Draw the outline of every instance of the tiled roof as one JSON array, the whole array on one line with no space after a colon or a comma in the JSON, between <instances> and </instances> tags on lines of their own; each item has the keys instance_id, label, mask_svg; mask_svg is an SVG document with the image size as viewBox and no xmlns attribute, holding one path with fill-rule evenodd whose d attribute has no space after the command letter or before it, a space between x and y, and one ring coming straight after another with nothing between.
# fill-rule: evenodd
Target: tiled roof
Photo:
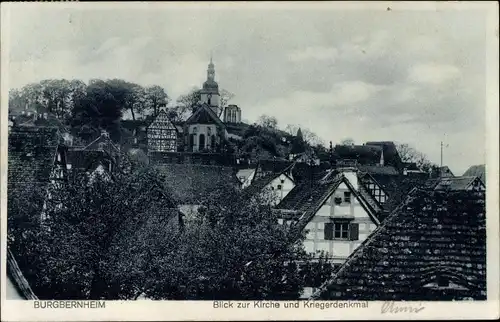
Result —
<instances>
[{"instance_id":1,"label":"tiled roof","mask_svg":"<svg viewBox=\"0 0 500 322\"><path fill-rule=\"evenodd\" d=\"M257 166L258 170L250 185L245 189L245 194L249 196L253 195L259 192L271 182L278 177L283 174L287 175L293 182L293 180L289 175L290 169L295 165L292 163L288 163L280 162L269 166L269 164L263 165L261 163L261 167Z\"/></svg>"},{"instance_id":2,"label":"tiled roof","mask_svg":"<svg viewBox=\"0 0 500 322\"><path fill-rule=\"evenodd\" d=\"M269 160L259 160L259 161L256 168L256 174L254 180L258 179L259 177L264 176L270 173L280 173L285 169L291 165L292 165L292 161L282 160L275 160L271 159Z\"/></svg>"},{"instance_id":3,"label":"tiled roof","mask_svg":"<svg viewBox=\"0 0 500 322\"><path fill-rule=\"evenodd\" d=\"M306 163L297 162L291 169L291 173L295 182L300 183L312 181L317 181L326 176L331 169L329 164L325 163L321 163L320 165L316 165L312 166Z\"/></svg>"},{"instance_id":4,"label":"tiled roof","mask_svg":"<svg viewBox=\"0 0 500 322\"><path fill-rule=\"evenodd\" d=\"M180 203L191 204L197 204L206 199L208 195L220 187L228 184L237 187L241 186L234 173L233 169L229 167L225 167L193 164L163 164L155 166L165 178L165 183L172 193L174 198Z\"/></svg>"},{"instance_id":5,"label":"tiled roof","mask_svg":"<svg viewBox=\"0 0 500 322\"><path fill-rule=\"evenodd\" d=\"M225 126L219 118L207 104L203 104L198 107L198 109L186 120L185 124L210 124L214 123L218 125L223 128L225 128Z\"/></svg>"},{"instance_id":6,"label":"tiled roof","mask_svg":"<svg viewBox=\"0 0 500 322\"><path fill-rule=\"evenodd\" d=\"M57 128L53 127L19 127L14 129L9 133L8 140L8 189L11 191L18 188L29 187L35 184L40 184L44 185L48 183L54 164L59 143L61 139Z\"/></svg>"},{"instance_id":7,"label":"tiled roof","mask_svg":"<svg viewBox=\"0 0 500 322\"><path fill-rule=\"evenodd\" d=\"M399 174L396 168L392 166L384 166L362 165L358 165L357 167L361 172L365 172L370 174L389 175L397 175Z\"/></svg>"},{"instance_id":8,"label":"tiled roof","mask_svg":"<svg viewBox=\"0 0 500 322\"><path fill-rule=\"evenodd\" d=\"M478 178L474 176L469 176L465 177L463 176L461 177L444 177L437 180L436 183L435 189L438 190L443 190L456 191L465 190Z\"/></svg>"},{"instance_id":9,"label":"tiled roof","mask_svg":"<svg viewBox=\"0 0 500 322\"><path fill-rule=\"evenodd\" d=\"M7 275L16 289L23 298L27 300L38 300L37 296L35 295L20 269L10 249L7 249Z\"/></svg>"},{"instance_id":10,"label":"tiled roof","mask_svg":"<svg viewBox=\"0 0 500 322\"><path fill-rule=\"evenodd\" d=\"M358 145L336 145L334 149L333 154L335 160L341 160L346 159L353 160L357 160L358 163L368 165L372 164L376 164L380 162L382 148L378 146Z\"/></svg>"},{"instance_id":11,"label":"tiled roof","mask_svg":"<svg viewBox=\"0 0 500 322\"><path fill-rule=\"evenodd\" d=\"M375 232L362 243L335 274L313 295L313 299L386 300L445 300L469 298L486 299L486 234L484 193L474 192L461 192L449 193L415 189L407 198ZM453 288L437 288L432 286L438 276L446 278L465 289Z\"/></svg>"},{"instance_id":12,"label":"tiled roof","mask_svg":"<svg viewBox=\"0 0 500 322\"><path fill-rule=\"evenodd\" d=\"M463 175L464 176L474 176L479 177L482 182L486 184L486 180L485 165L483 164L481 165L474 165L469 168Z\"/></svg>"}]
</instances>

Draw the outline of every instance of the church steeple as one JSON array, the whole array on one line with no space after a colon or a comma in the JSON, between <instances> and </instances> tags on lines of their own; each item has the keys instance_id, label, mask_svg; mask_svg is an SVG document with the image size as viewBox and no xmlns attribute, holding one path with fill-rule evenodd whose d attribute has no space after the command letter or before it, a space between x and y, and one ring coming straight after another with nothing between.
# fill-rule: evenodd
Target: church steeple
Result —
<instances>
[{"instance_id":1,"label":"church steeple","mask_svg":"<svg viewBox=\"0 0 500 322\"><path fill-rule=\"evenodd\" d=\"M200 92L201 99L200 103L205 104L211 107L211 109L215 112L218 117L221 113L220 106L220 97L218 84L215 80L215 67L213 61L212 54L210 57L210 61L208 65L207 74L207 80L203 84L202 88Z\"/></svg>"},{"instance_id":2,"label":"church steeple","mask_svg":"<svg viewBox=\"0 0 500 322\"><path fill-rule=\"evenodd\" d=\"M207 75L207 81L215 81L215 68L213 63L212 54L210 58L210 63L208 64Z\"/></svg>"}]
</instances>

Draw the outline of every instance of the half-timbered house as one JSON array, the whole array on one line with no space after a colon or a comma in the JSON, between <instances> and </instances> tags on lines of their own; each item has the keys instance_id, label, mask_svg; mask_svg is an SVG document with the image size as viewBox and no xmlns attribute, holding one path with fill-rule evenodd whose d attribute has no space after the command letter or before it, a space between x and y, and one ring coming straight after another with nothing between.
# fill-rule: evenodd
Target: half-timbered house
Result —
<instances>
[{"instance_id":1,"label":"half-timbered house","mask_svg":"<svg viewBox=\"0 0 500 322\"><path fill-rule=\"evenodd\" d=\"M147 140L148 152L178 152L178 131L176 126L171 122L164 108L161 108L159 113L152 123L148 126L147 131Z\"/></svg>"},{"instance_id":2,"label":"half-timbered house","mask_svg":"<svg viewBox=\"0 0 500 322\"><path fill-rule=\"evenodd\" d=\"M415 188L405 200L377 230L364 241L324 285L313 295L311 299L330 300L370 300L387 301L396 300L419 301L482 300L486 299L486 238L485 199L484 192L476 191L463 191L447 192Z\"/></svg>"}]
</instances>

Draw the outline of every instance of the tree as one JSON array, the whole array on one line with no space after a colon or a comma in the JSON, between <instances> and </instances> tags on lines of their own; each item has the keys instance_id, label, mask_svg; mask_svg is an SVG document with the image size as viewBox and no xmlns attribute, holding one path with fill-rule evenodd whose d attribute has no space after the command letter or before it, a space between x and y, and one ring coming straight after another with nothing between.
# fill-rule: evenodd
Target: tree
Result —
<instances>
[{"instance_id":1,"label":"tree","mask_svg":"<svg viewBox=\"0 0 500 322\"><path fill-rule=\"evenodd\" d=\"M290 135L295 136L300 128L303 139L307 144L311 146L324 145L324 144L323 140L318 137L314 132L307 128L294 124L288 124L285 129L285 132L289 133Z\"/></svg>"},{"instance_id":2,"label":"tree","mask_svg":"<svg viewBox=\"0 0 500 322\"><path fill-rule=\"evenodd\" d=\"M402 162L409 163L415 163L418 168L423 171L428 172L432 169L435 170L439 167L429 160L426 155L419 151L414 148L408 144L404 143L399 143L395 145Z\"/></svg>"},{"instance_id":3,"label":"tree","mask_svg":"<svg viewBox=\"0 0 500 322\"><path fill-rule=\"evenodd\" d=\"M163 186L165 180L152 169L137 165L125 175L116 173L111 176L87 176L70 182L63 190L51 191L51 199L44 199L43 186L39 191L38 205L45 200L46 204L43 222L36 210L32 187L24 195L9 190L9 244L21 260L20 266L37 295L42 299L135 299L141 295L154 299L297 299L304 285L303 278L295 266L296 262L308 259L301 242L305 236L290 236L287 226L280 226L270 206L266 205L266 198L258 196L250 200L236 188L222 187L206 195L199 212L193 219L181 222L171 208L175 206L170 200L170 191Z\"/></svg>"},{"instance_id":4,"label":"tree","mask_svg":"<svg viewBox=\"0 0 500 322\"><path fill-rule=\"evenodd\" d=\"M161 104L167 105L169 101L169 98L163 87L157 85L153 85L146 88L145 90L146 110L152 111L153 115L157 115L159 112L159 108Z\"/></svg>"},{"instance_id":5,"label":"tree","mask_svg":"<svg viewBox=\"0 0 500 322\"><path fill-rule=\"evenodd\" d=\"M111 181L109 176L83 174L68 182L63 189L49 189L51 198L47 198L46 187L39 186L21 191L9 191L9 234L11 245L21 260L20 264L36 294L42 299L128 299L134 297L137 284L141 284L143 280L137 280L136 271L128 271L122 270L130 259L123 256L128 249L139 250L145 255L148 251L148 246L129 239L135 231L145 225L169 219L167 209L176 206L167 197L168 191L161 185L166 181L149 168L137 167L127 174L114 173ZM40 215L43 203L45 203L43 221ZM176 230L170 229L174 235Z\"/></svg>"},{"instance_id":6,"label":"tree","mask_svg":"<svg viewBox=\"0 0 500 322\"><path fill-rule=\"evenodd\" d=\"M227 90L223 89L221 89L219 95L220 93L220 114L217 116L221 117L222 114L228 103L235 95Z\"/></svg>"},{"instance_id":7,"label":"tree","mask_svg":"<svg viewBox=\"0 0 500 322\"><path fill-rule=\"evenodd\" d=\"M181 115L187 112L192 113L197 109L201 100L201 96L200 89L195 87L195 88L191 89L187 94L182 95L178 97L177 102L178 106L177 107L179 114L180 115Z\"/></svg>"},{"instance_id":8,"label":"tree","mask_svg":"<svg viewBox=\"0 0 500 322\"><path fill-rule=\"evenodd\" d=\"M171 239L168 243L169 247L174 247L167 258L155 268L151 267L152 273L150 280L160 276L161 282L156 283L156 287L145 291L146 296L155 299L229 299L233 300L244 299L297 299L303 287L302 278L294 265L296 261L303 260L307 257L300 242L291 239L286 226L278 225L276 216L269 206L261 202L267 202L266 196L258 196L250 201L240 192L228 187L221 187L216 191L211 192L202 203L202 207L198 215L190 221L186 222L183 234Z\"/></svg>"},{"instance_id":9,"label":"tree","mask_svg":"<svg viewBox=\"0 0 500 322\"><path fill-rule=\"evenodd\" d=\"M266 115L262 115L258 118L257 123L257 124L263 127L270 129L276 130L278 125L278 121L277 121L276 117L274 117Z\"/></svg>"},{"instance_id":10,"label":"tree","mask_svg":"<svg viewBox=\"0 0 500 322\"><path fill-rule=\"evenodd\" d=\"M340 144L343 145L354 145L355 143L354 139L350 138L344 138L346 139L342 139Z\"/></svg>"},{"instance_id":11,"label":"tree","mask_svg":"<svg viewBox=\"0 0 500 322\"><path fill-rule=\"evenodd\" d=\"M146 94L144 88L138 84L127 82L123 80L117 79L113 79L106 82L110 93L119 104L123 110L130 110L133 120L135 120L135 113L141 113L145 108L145 98Z\"/></svg>"}]
</instances>

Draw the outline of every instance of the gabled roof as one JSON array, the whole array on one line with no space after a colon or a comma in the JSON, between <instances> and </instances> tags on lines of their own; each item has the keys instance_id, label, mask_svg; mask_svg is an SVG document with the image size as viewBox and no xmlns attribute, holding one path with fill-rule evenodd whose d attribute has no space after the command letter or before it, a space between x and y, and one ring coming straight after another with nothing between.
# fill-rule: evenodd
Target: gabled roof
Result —
<instances>
[{"instance_id":1,"label":"gabled roof","mask_svg":"<svg viewBox=\"0 0 500 322\"><path fill-rule=\"evenodd\" d=\"M89 150L100 151L105 151L112 154L115 153L119 153L120 151L118 147L114 145L109 136L107 133L103 132L99 137L90 143L85 147L82 149L89 151Z\"/></svg>"},{"instance_id":2,"label":"gabled roof","mask_svg":"<svg viewBox=\"0 0 500 322\"><path fill-rule=\"evenodd\" d=\"M446 177L440 178L435 180L435 190L457 191L466 190L473 184L475 180L479 180L479 178L474 176L464 176L460 177Z\"/></svg>"},{"instance_id":3,"label":"gabled roof","mask_svg":"<svg viewBox=\"0 0 500 322\"><path fill-rule=\"evenodd\" d=\"M481 165L475 165L471 166L468 170L467 169L463 175L464 177L469 176L474 176L479 177L479 178L482 182L486 184L486 176L485 165L483 164Z\"/></svg>"},{"instance_id":4,"label":"gabled roof","mask_svg":"<svg viewBox=\"0 0 500 322\"><path fill-rule=\"evenodd\" d=\"M362 165L357 165L357 167L359 171L377 175L398 175L399 173L396 168L392 166Z\"/></svg>"},{"instance_id":5,"label":"gabled roof","mask_svg":"<svg viewBox=\"0 0 500 322\"><path fill-rule=\"evenodd\" d=\"M386 300L445 300L467 298L486 299L486 233L484 192L454 192L454 193L415 189L375 232L370 235L349 257L339 270L312 296L313 299ZM443 291L426 288L438 276L444 276L454 283L466 288L465 291L454 289Z\"/></svg>"},{"instance_id":6,"label":"gabled roof","mask_svg":"<svg viewBox=\"0 0 500 322\"><path fill-rule=\"evenodd\" d=\"M152 128L156 126L163 128L166 126L170 128L173 128L177 130L177 126L173 123L165 111L162 108L154 120L149 124L148 129Z\"/></svg>"},{"instance_id":7,"label":"gabled roof","mask_svg":"<svg viewBox=\"0 0 500 322\"><path fill-rule=\"evenodd\" d=\"M288 210L293 210L302 213L295 228L296 231L302 231L310 220L314 217L318 210L338 187L343 182L351 191L354 197L358 199L374 222L378 224L380 220L375 216L376 209L373 209L370 204L365 198L366 196L360 194L345 177L342 173L332 172L324 178L318 181L300 184L290 191L287 195L278 205L275 209Z\"/></svg>"},{"instance_id":8,"label":"gabled roof","mask_svg":"<svg viewBox=\"0 0 500 322\"><path fill-rule=\"evenodd\" d=\"M359 164L368 165L374 165L379 163L380 161L382 151L382 147L378 146L360 145L336 145L333 151L333 156L335 160L356 160Z\"/></svg>"},{"instance_id":9,"label":"gabled roof","mask_svg":"<svg viewBox=\"0 0 500 322\"><path fill-rule=\"evenodd\" d=\"M223 128L225 128L224 124L220 119L206 103L200 105L194 113L186 120L185 124L214 124L214 123Z\"/></svg>"},{"instance_id":10,"label":"gabled roof","mask_svg":"<svg viewBox=\"0 0 500 322\"><path fill-rule=\"evenodd\" d=\"M15 289L22 298L26 300L38 300L37 296L35 295L20 269L10 249L8 247L7 252L7 258L6 262L7 270L7 276L9 280L12 284ZM8 298L9 295L7 293L7 300Z\"/></svg>"},{"instance_id":11,"label":"gabled roof","mask_svg":"<svg viewBox=\"0 0 500 322\"><path fill-rule=\"evenodd\" d=\"M258 177L254 177L251 183L245 190L245 194L250 196L261 191L270 183L275 179L283 175L284 175L293 182L295 181L288 174L290 170L293 166L293 164L291 164L279 171L269 171Z\"/></svg>"},{"instance_id":12,"label":"gabled roof","mask_svg":"<svg viewBox=\"0 0 500 322\"><path fill-rule=\"evenodd\" d=\"M283 170L288 169L294 162L283 160L259 160L257 164L255 174L252 183L262 177L266 176L270 174L279 174L283 172Z\"/></svg>"},{"instance_id":13,"label":"gabled roof","mask_svg":"<svg viewBox=\"0 0 500 322\"><path fill-rule=\"evenodd\" d=\"M171 191L175 200L182 204L198 204L205 200L209 194L222 186L229 184L239 188L240 183L236 177L232 168L227 167L193 164L163 164L155 166L158 171L165 177L165 184Z\"/></svg>"}]
</instances>

